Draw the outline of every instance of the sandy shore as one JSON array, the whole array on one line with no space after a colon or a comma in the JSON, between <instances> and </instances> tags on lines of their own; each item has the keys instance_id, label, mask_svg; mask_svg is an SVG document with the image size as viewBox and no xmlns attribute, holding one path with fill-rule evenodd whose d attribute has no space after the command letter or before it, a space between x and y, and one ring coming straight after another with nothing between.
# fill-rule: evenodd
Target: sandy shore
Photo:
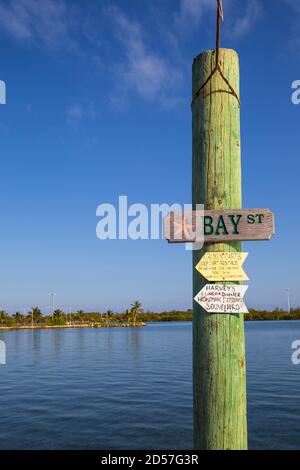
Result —
<instances>
[{"instance_id":1,"label":"sandy shore","mask_svg":"<svg viewBox=\"0 0 300 470\"><path fill-rule=\"evenodd\" d=\"M0 331L15 330L49 329L67 329L90 328L105 328L122 327L124 328L129 327L134 328L141 327L145 326L145 323L139 322L134 326L132 323L106 324L89 323L77 324L55 325L34 325L6 326L0 326Z\"/></svg>"}]
</instances>

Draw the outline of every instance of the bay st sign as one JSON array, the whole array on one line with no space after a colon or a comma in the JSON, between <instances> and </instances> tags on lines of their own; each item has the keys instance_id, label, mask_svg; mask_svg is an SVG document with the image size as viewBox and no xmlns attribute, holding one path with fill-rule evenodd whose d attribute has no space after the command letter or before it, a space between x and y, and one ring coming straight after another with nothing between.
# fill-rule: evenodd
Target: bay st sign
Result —
<instances>
[{"instance_id":1,"label":"bay st sign","mask_svg":"<svg viewBox=\"0 0 300 470\"><path fill-rule=\"evenodd\" d=\"M187 213L177 213L171 212L168 216L164 218L164 238L170 243L193 243L199 241L210 243L238 241L270 240L275 233L274 214L268 209L243 209L241 210L230 210L218 211L214 210L208 211L195 211Z\"/></svg>"}]
</instances>

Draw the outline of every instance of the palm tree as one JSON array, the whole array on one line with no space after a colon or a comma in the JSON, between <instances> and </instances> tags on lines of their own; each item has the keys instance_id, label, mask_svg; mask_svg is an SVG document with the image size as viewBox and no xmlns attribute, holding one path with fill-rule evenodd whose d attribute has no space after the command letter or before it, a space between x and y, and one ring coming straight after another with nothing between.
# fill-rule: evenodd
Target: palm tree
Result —
<instances>
[{"instance_id":1,"label":"palm tree","mask_svg":"<svg viewBox=\"0 0 300 470\"><path fill-rule=\"evenodd\" d=\"M62 316L63 318L64 312L59 309L55 309L57 310L54 310L53 314L53 318L56 320L60 319Z\"/></svg>"},{"instance_id":2,"label":"palm tree","mask_svg":"<svg viewBox=\"0 0 300 470\"><path fill-rule=\"evenodd\" d=\"M83 322L85 314L86 313L82 310L79 310L77 313L77 317L81 323L82 322Z\"/></svg>"},{"instance_id":3,"label":"palm tree","mask_svg":"<svg viewBox=\"0 0 300 470\"><path fill-rule=\"evenodd\" d=\"M29 313L28 312L28 317L31 317L32 323L38 322L40 321L42 317L42 313L39 307L33 307Z\"/></svg>"},{"instance_id":4,"label":"palm tree","mask_svg":"<svg viewBox=\"0 0 300 470\"><path fill-rule=\"evenodd\" d=\"M16 312L13 316L13 317L15 320L16 324L23 323L24 319L24 315L19 312Z\"/></svg>"},{"instance_id":5,"label":"palm tree","mask_svg":"<svg viewBox=\"0 0 300 470\"><path fill-rule=\"evenodd\" d=\"M142 312L141 303L137 300L131 304L131 309L130 311L131 317L133 321L134 326L136 325L136 321L138 314L140 314Z\"/></svg>"},{"instance_id":6,"label":"palm tree","mask_svg":"<svg viewBox=\"0 0 300 470\"><path fill-rule=\"evenodd\" d=\"M124 317L123 317L125 321L129 321L131 317L131 313L130 313L129 309L126 309L125 313L124 311Z\"/></svg>"},{"instance_id":7,"label":"palm tree","mask_svg":"<svg viewBox=\"0 0 300 470\"><path fill-rule=\"evenodd\" d=\"M2 324L6 323L8 316L6 312L2 310L1 312L0 310L0 323Z\"/></svg>"},{"instance_id":8,"label":"palm tree","mask_svg":"<svg viewBox=\"0 0 300 470\"><path fill-rule=\"evenodd\" d=\"M108 322L111 318L113 314L114 313L110 310L109 309L106 313L106 323L108 323Z\"/></svg>"},{"instance_id":9,"label":"palm tree","mask_svg":"<svg viewBox=\"0 0 300 470\"><path fill-rule=\"evenodd\" d=\"M65 315L63 311L59 309L55 309L53 313L53 322L57 324L64 324L65 322Z\"/></svg>"}]
</instances>

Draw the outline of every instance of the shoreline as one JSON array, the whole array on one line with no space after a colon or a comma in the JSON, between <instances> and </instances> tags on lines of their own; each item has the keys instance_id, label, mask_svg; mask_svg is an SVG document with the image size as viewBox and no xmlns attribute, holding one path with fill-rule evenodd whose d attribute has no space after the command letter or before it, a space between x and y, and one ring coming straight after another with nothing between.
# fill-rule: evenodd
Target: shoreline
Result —
<instances>
[{"instance_id":1,"label":"shoreline","mask_svg":"<svg viewBox=\"0 0 300 470\"><path fill-rule=\"evenodd\" d=\"M70 329L93 328L114 328L118 327L125 328L138 328L146 326L146 324L142 322L138 322L134 325L129 323L111 324L106 325L104 324L89 323L77 324L55 325L33 325L11 326L0 326L0 331L23 330L31 330L54 329Z\"/></svg>"},{"instance_id":2,"label":"shoreline","mask_svg":"<svg viewBox=\"0 0 300 470\"><path fill-rule=\"evenodd\" d=\"M34 330L62 329L96 329L101 328L105 329L112 328L139 328L144 327L148 324L157 323L192 323L192 320L158 320L156 321L150 320L145 322L138 322L134 325L131 323L122 323L106 324L88 323L76 324L54 325L36 325L4 326L0 326L0 331ZM260 322L268 322L273 321L277 322L286 321L300 321L300 319L291 318L285 317L287 318L274 319L276 318L265 318L261 319L257 318L249 319L245 319L245 323Z\"/></svg>"}]
</instances>

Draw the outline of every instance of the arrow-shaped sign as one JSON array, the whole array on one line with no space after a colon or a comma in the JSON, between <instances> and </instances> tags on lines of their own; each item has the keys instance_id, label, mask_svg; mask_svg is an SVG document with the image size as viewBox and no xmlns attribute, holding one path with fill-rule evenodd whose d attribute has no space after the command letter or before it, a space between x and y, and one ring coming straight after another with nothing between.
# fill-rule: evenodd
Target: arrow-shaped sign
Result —
<instances>
[{"instance_id":1,"label":"arrow-shaped sign","mask_svg":"<svg viewBox=\"0 0 300 470\"><path fill-rule=\"evenodd\" d=\"M248 288L248 286L214 284L208 284L195 296L194 300L209 313L238 314L249 313L244 302L244 296Z\"/></svg>"},{"instance_id":2,"label":"arrow-shaped sign","mask_svg":"<svg viewBox=\"0 0 300 470\"><path fill-rule=\"evenodd\" d=\"M245 281L249 280L242 267L249 253L231 252L226 253L222 252L207 252L200 261L196 267L196 268L207 280L212 282L223 281Z\"/></svg>"}]
</instances>

